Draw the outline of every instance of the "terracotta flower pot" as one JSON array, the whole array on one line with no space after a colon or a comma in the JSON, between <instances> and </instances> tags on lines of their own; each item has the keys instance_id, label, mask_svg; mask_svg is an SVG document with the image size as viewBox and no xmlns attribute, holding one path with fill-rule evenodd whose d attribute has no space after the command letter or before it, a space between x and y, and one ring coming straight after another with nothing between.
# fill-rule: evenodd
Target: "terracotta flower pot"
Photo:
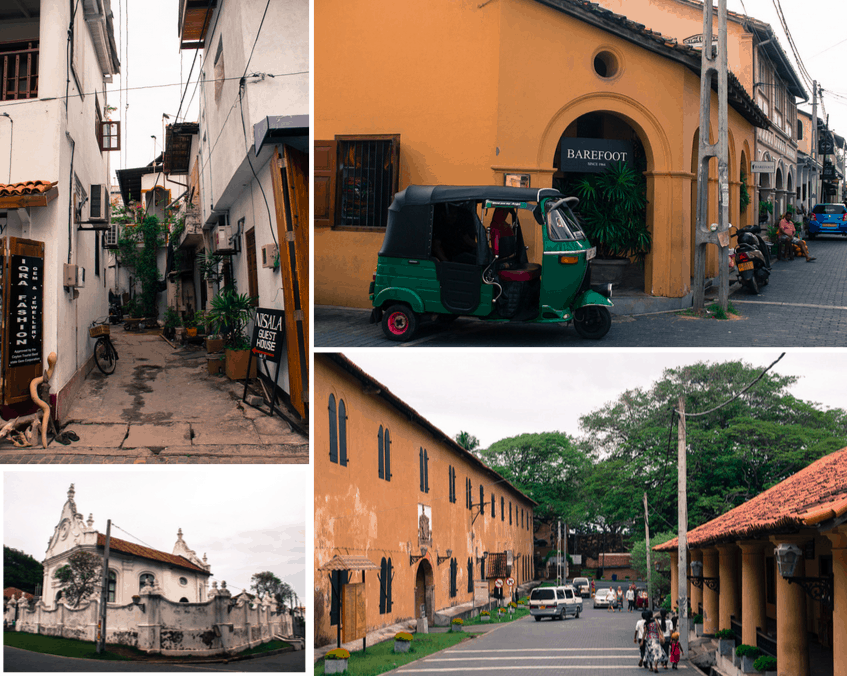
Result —
<instances>
[{"instance_id":1,"label":"terracotta flower pot","mask_svg":"<svg viewBox=\"0 0 847 676\"><path fill-rule=\"evenodd\" d=\"M208 375L215 375L223 373L225 369L225 360L224 356L213 355L207 359Z\"/></svg>"},{"instance_id":2,"label":"terracotta flower pot","mask_svg":"<svg viewBox=\"0 0 847 676\"><path fill-rule=\"evenodd\" d=\"M336 660L325 660L324 665L324 672L327 674L342 673L346 671L348 666L348 659L338 659Z\"/></svg>"},{"instance_id":3,"label":"terracotta flower pot","mask_svg":"<svg viewBox=\"0 0 847 676\"><path fill-rule=\"evenodd\" d=\"M226 374L232 380L244 380L248 375L247 370L250 359L250 350L234 350L226 349ZM250 365L250 371L249 378L256 378L256 372L257 360L253 359Z\"/></svg>"},{"instance_id":4,"label":"terracotta flower pot","mask_svg":"<svg viewBox=\"0 0 847 676\"><path fill-rule=\"evenodd\" d=\"M197 327L186 327L185 330L186 336L192 338L197 336L198 331Z\"/></svg>"},{"instance_id":5,"label":"terracotta flower pot","mask_svg":"<svg viewBox=\"0 0 847 676\"><path fill-rule=\"evenodd\" d=\"M208 353L214 353L223 351L225 342L223 338L212 338L206 337L206 348Z\"/></svg>"}]
</instances>

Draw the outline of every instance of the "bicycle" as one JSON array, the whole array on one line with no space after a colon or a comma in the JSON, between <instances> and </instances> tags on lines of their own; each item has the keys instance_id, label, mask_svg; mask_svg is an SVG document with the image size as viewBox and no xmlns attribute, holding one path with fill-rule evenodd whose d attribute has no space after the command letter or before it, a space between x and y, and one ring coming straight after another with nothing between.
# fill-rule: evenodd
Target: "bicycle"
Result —
<instances>
[{"instance_id":1,"label":"bicycle","mask_svg":"<svg viewBox=\"0 0 847 676\"><path fill-rule=\"evenodd\" d=\"M96 365L101 372L106 375L110 375L115 371L118 354L113 344L110 339L110 327L107 318L102 320L94 320L89 329L89 334L92 338L96 338L94 350L94 357Z\"/></svg>"}]
</instances>

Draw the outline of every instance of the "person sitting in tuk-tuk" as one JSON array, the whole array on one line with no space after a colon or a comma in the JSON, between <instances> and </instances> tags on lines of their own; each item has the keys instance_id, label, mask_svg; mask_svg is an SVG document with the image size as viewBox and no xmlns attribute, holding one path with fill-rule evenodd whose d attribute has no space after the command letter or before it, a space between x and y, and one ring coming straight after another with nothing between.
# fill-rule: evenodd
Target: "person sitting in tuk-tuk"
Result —
<instances>
[{"instance_id":1,"label":"person sitting in tuk-tuk","mask_svg":"<svg viewBox=\"0 0 847 676\"><path fill-rule=\"evenodd\" d=\"M466 209L455 204L437 204L435 208L433 222L433 232L432 253L434 257L443 262L453 262L475 264L476 234L474 215Z\"/></svg>"},{"instance_id":2,"label":"person sitting in tuk-tuk","mask_svg":"<svg viewBox=\"0 0 847 676\"><path fill-rule=\"evenodd\" d=\"M514 229L515 219L514 211L501 207L497 207L494 211L491 223L489 227L489 239L493 253L500 258L503 267L508 267L510 263L507 259L514 257L516 252L516 234ZM506 222L507 216L511 214L512 218L512 225Z\"/></svg>"}]
</instances>

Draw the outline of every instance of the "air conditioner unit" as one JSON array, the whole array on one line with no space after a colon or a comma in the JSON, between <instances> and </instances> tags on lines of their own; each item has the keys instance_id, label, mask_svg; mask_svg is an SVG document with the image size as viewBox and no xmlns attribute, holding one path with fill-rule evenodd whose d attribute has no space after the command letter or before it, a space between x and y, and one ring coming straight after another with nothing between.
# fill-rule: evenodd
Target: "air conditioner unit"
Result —
<instances>
[{"instance_id":1,"label":"air conditioner unit","mask_svg":"<svg viewBox=\"0 0 847 676\"><path fill-rule=\"evenodd\" d=\"M119 222L109 223L109 229L104 231L103 235L102 244L104 249L118 249L119 228L120 226Z\"/></svg>"},{"instance_id":2,"label":"air conditioner unit","mask_svg":"<svg viewBox=\"0 0 847 676\"><path fill-rule=\"evenodd\" d=\"M92 184L87 202L88 211L86 220L96 229L102 229L106 230L109 228L110 214L110 204L108 186L103 184Z\"/></svg>"},{"instance_id":3,"label":"air conditioner unit","mask_svg":"<svg viewBox=\"0 0 847 676\"><path fill-rule=\"evenodd\" d=\"M218 254L231 254L236 252L236 249L232 241L232 230L230 225L219 225L214 233L214 251Z\"/></svg>"},{"instance_id":4,"label":"air conditioner unit","mask_svg":"<svg viewBox=\"0 0 847 676\"><path fill-rule=\"evenodd\" d=\"M85 284L85 269L75 264L64 264L63 275L64 279L63 286L75 288L83 288Z\"/></svg>"},{"instance_id":5,"label":"air conditioner unit","mask_svg":"<svg viewBox=\"0 0 847 676\"><path fill-rule=\"evenodd\" d=\"M267 244L262 247L262 268L275 268L278 254L278 246L275 244Z\"/></svg>"}]
</instances>

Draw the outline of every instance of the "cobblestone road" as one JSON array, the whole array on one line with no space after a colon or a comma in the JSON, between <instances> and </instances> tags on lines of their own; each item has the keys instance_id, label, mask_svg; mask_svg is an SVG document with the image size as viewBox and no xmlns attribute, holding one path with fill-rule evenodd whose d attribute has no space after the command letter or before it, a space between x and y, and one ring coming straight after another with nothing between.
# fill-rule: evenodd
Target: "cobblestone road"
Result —
<instances>
[{"instance_id":1,"label":"cobblestone road","mask_svg":"<svg viewBox=\"0 0 847 676\"><path fill-rule=\"evenodd\" d=\"M726 321L688 318L675 313L623 316L614 316L610 333L599 342L580 339L571 326L519 324L494 324L471 319L460 318L448 328L433 324L422 326L416 339L400 346L546 347L653 347L728 346L779 347L788 346L847 347L847 241L842 238L821 238L808 243L817 260L809 263L802 259L774 262L771 283L757 296L750 296L744 291L735 292L730 300L741 315L741 319ZM399 345L384 339L380 326L368 324L369 311L315 307L315 347L320 348L362 346L390 347Z\"/></svg>"}]
</instances>

